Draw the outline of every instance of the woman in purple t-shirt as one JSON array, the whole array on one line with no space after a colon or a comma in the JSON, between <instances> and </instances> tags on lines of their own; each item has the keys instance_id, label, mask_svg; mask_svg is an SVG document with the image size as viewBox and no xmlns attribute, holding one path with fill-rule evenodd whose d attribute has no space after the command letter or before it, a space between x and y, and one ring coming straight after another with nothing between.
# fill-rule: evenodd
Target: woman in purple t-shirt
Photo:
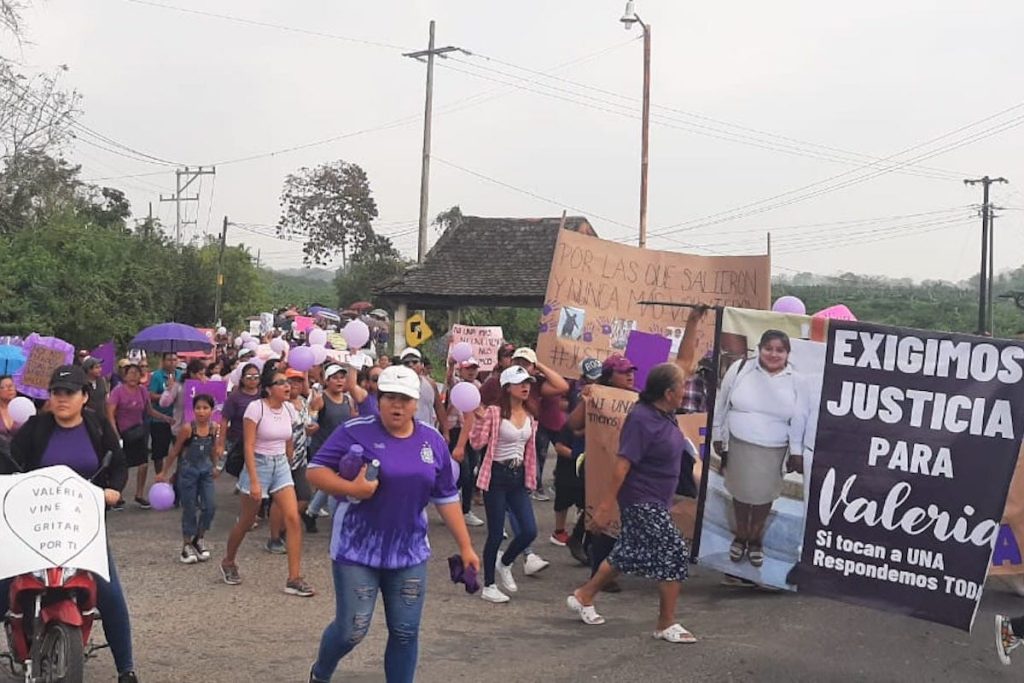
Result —
<instances>
[{"instance_id":1,"label":"woman in purple t-shirt","mask_svg":"<svg viewBox=\"0 0 1024 683\"><path fill-rule=\"evenodd\" d=\"M623 424L618 452L607 495L595 508L592 521L596 527L607 529L612 521L616 501L620 509L621 531L613 550L592 578L567 598L567 605L587 624L601 624L605 621L594 608L594 599L601 589L621 572L659 581L660 610L654 637L671 643L694 643L697 638L675 620L675 609L683 580L687 579L689 554L686 542L672 521L669 511L680 477L685 441L676 421L675 412L680 406L684 397L685 374L675 363L664 363L653 368L648 375L644 390Z\"/></svg>"},{"instance_id":2,"label":"woman in purple t-shirt","mask_svg":"<svg viewBox=\"0 0 1024 683\"><path fill-rule=\"evenodd\" d=\"M313 485L340 499L332 530L331 551L336 598L336 617L323 633L317 659L310 671L309 682L329 681L340 661L367 635L379 591L383 598L390 632L384 658L384 675L389 683L412 683L418 656L418 632L424 602L430 545L427 540L426 506L432 502L458 545L464 566L479 572L480 562L473 548L463 517L447 442L435 428L414 420L420 393L420 375L406 366L391 366L381 371L378 383L380 414L352 419L336 429L316 453L309 466L308 477ZM357 458L361 448L365 461L379 461L379 479L367 480L365 464L349 473L349 461Z\"/></svg>"}]
</instances>

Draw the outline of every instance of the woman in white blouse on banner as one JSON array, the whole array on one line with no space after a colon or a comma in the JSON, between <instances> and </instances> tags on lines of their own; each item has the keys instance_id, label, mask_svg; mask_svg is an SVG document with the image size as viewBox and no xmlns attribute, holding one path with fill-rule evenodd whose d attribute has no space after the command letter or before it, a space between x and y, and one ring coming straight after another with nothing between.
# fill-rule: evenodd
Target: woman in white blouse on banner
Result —
<instances>
[{"instance_id":1,"label":"woman in white blouse on banner","mask_svg":"<svg viewBox=\"0 0 1024 683\"><path fill-rule=\"evenodd\" d=\"M761 567L764 561L763 539L766 523L774 501L782 494L783 470L803 472L803 452L807 402L804 383L789 362L791 347L788 334L777 330L767 330L760 338L757 357L734 363L726 373L719 392L713 428L713 443L722 460L726 488L732 496L736 521L735 537L730 547L730 560L740 562L746 554L753 567Z\"/></svg>"}]
</instances>

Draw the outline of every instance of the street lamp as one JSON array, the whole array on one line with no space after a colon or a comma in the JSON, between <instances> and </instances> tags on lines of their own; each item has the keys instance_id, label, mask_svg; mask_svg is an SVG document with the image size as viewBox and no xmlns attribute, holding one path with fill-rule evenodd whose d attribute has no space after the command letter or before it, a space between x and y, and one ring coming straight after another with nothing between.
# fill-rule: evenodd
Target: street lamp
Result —
<instances>
[{"instance_id":1,"label":"street lamp","mask_svg":"<svg viewBox=\"0 0 1024 683\"><path fill-rule=\"evenodd\" d=\"M643 71L642 137L641 150L640 220L639 225L639 248L645 248L647 239L647 217L649 138L650 110L651 34L651 25L644 23L634 9L634 2L631 0L626 3L624 13L620 20L628 32L636 22L642 27L644 40Z\"/></svg>"}]
</instances>

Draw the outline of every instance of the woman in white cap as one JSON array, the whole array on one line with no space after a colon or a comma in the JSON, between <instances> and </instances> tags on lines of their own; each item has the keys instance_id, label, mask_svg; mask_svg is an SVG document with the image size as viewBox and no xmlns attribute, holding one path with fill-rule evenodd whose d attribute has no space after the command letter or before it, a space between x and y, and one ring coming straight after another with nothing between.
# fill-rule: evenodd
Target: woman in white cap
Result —
<instances>
[{"instance_id":1,"label":"woman in white cap","mask_svg":"<svg viewBox=\"0 0 1024 683\"><path fill-rule=\"evenodd\" d=\"M315 486L341 499L335 516L331 542L332 567L336 598L336 616L323 632L317 657L307 679L312 683L329 681L342 658L364 639L370 627L379 592L383 598L389 634L384 656L384 676L389 683L412 683L418 658L418 633L426 595L427 565L431 552L427 537L428 523L424 508L433 502L457 545L464 565L478 571L480 565L462 516L458 490L446 441L436 429L414 419L421 388L418 373L408 367L392 366L382 371L378 383L380 414L356 418L337 428L311 460L307 476ZM360 448L364 462L379 462L378 479L368 481L366 464L357 470Z\"/></svg>"},{"instance_id":2,"label":"woman in white cap","mask_svg":"<svg viewBox=\"0 0 1024 683\"><path fill-rule=\"evenodd\" d=\"M477 487L483 490L488 532L483 558L485 579L482 599L499 604L510 600L508 593L518 592L512 573L512 566L516 558L528 548L537 535L537 527L529 494L536 486L537 461L536 444L537 419L526 404L535 378L523 368L514 364L500 374L502 392L498 404L466 414L466 429L471 429L470 444L476 449L488 447L477 478ZM516 520L516 534L500 558L497 554L503 539L506 508ZM495 582L496 574L500 581L503 592Z\"/></svg>"},{"instance_id":3,"label":"woman in white cap","mask_svg":"<svg viewBox=\"0 0 1024 683\"><path fill-rule=\"evenodd\" d=\"M417 402L416 419L438 429L448 438L448 428L443 403L435 384L424 372L423 356L416 348L406 348L402 353L400 358L403 366L413 369L419 377L421 386L420 397Z\"/></svg>"}]
</instances>

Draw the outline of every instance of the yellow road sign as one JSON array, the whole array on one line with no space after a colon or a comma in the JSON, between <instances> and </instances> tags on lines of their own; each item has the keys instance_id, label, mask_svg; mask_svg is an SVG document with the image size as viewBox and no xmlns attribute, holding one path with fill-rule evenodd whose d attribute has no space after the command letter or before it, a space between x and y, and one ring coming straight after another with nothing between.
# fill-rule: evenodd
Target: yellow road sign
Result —
<instances>
[{"instance_id":1,"label":"yellow road sign","mask_svg":"<svg viewBox=\"0 0 1024 683\"><path fill-rule=\"evenodd\" d=\"M414 314L407 319L406 324L406 339L408 346L417 347L434 335L422 314Z\"/></svg>"}]
</instances>

